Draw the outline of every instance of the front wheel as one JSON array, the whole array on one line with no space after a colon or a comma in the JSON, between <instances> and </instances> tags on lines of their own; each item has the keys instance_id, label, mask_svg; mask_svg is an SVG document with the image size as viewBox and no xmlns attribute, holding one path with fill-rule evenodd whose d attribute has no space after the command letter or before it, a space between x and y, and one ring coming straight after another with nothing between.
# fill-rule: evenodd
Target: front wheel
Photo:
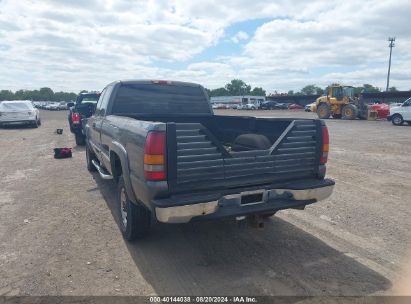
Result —
<instances>
[{"instance_id":1,"label":"front wheel","mask_svg":"<svg viewBox=\"0 0 411 304\"><path fill-rule=\"evenodd\" d=\"M120 226L123 236L126 240L131 241L145 237L149 234L151 219L151 212L141 204L135 204L130 201L127 195L127 191L126 191L123 177L121 176L118 183L118 198L117 198L120 216Z\"/></svg>"},{"instance_id":2,"label":"front wheel","mask_svg":"<svg viewBox=\"0 0 411 304\"><path fill-rule=\"evenodd\" d=\"M346 120L353 120L357 118L358 114L358 110L356 106L352 104L346 104L342 109L342 118Z\"/></svg>"},{"instance_id":3,"label":"front wheel","mask_svg":"<svg viewBox=\"0 0 411 304\"><path fill-rule=\"evenodd\" d=\"M34 128L38 128L39 127L39 123L36 117L36 120L32 123L32 127Z\"/></svg>"},{"instance_id":4,"label":"front wheel","mask_svg":"<svg viewBox=\"0 0 411 304\"><path fill-rule=\"evenodd\" d=\"M330 105L329 105L326 103L322 103L318 106L317 110L317 114L320 119L327 119L329 118L331 114L331 110Z\"/></svg>"},{"instance_id":5,"label":"front wheel","mask_svg":"<svg viewBox=\"0 0 411 304\"><path fill-rule=\"evenodd\" d=\"M399 114L394 114L392 117L392 124L398 126L404 125L403 124L404 122L403 117Z\"/></svg>"}]
</instances>

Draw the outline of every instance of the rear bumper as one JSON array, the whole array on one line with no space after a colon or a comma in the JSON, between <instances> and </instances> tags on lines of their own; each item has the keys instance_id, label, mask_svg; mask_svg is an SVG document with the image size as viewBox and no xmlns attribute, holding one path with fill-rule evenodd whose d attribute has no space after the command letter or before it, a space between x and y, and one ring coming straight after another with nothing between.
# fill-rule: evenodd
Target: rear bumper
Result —
<instances>
[{"instance_id":1,"label":"rear bumper","mask_svg":"<svg viewBox=\"0 0 411 304\"><path fill-rule=\"evenodd\" d=\"M9 120L0 120L0 125L13 124L31 124L37 121L36 120L35 118L31 118L33 119L29 119Z\"/></svg>"},{"instance_id":2,"label":"rear bumper","mask_svg":"<svg viewBox=\"0 0 411 304\"><path fill-rule=\"evenodd\" d=\"M315 184L311 183L306 189L293 189L293 187L285 188L259 189L250 191L246 191L233 194L223 195L216 199L204 202L194 203L169 207L155 207L155 213L158 220L165 223L184 223L192 221L213 219L225 217L232 217L257 214L269 213L284 209L301 207L310 204L323 200L331 195L335 184L333 180L327 179L325 180L320 180ZM262 198L255 202L245 202L247 197L253 197L251 196Z\"/></svg>"},{"instance_id":3,"label":"rear bumper","mask_svg":"<svg viewBox=\"0 0 411 304\"><path fill-rule=\"evenodd\" d=\"M73 133L77 133L81 134L82 132L82 125L80 124L71 124L70 127L70 131Z\"/></svg>"}]
</instances>

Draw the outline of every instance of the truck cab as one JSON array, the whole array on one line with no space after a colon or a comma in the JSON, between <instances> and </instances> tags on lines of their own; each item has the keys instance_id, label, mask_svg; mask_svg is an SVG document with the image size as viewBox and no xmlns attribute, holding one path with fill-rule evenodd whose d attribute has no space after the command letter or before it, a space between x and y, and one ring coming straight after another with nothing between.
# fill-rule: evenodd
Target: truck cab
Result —
<instances>
[{"instance_id":1,"label":"truck cab","mask_svg":"<svg viewBox=\"0 0 411 304\"><path fill-rule=\"evenodd\" d=\"M70 130L75 136L75 141L77 145L84 145L85 141L85 136L83 133L83 127L86 119L94 113L96 105L99 99L101 94L97 92L93 92L91 93L82 93L78 95L74 104L73 103L69 104L69 110L68 119Z\"/></svg>"}]
</instances>

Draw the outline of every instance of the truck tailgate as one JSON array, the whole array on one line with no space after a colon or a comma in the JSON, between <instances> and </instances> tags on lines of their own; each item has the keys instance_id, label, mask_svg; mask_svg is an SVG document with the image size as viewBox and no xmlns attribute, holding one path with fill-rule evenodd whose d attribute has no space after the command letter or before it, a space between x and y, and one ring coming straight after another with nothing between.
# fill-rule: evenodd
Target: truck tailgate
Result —
<instances>
[{"instance_id":1,"label":"truck tailgate","mask_svg":"<svg viewBox=\"0 0 411 304\"><path fill-rule=\"evenodd\" d=\"M275 142L270 149L239 152L228 152L201 123L167 123L168 169L168 178L170 193L177 193L205 189L212 187L216 189L223 189L269 183L294 179L312 178L317 175L319 163L319 157L322 141L321 134L321 120L292 120L287 128Z\"/></svg>"}]
</instances>

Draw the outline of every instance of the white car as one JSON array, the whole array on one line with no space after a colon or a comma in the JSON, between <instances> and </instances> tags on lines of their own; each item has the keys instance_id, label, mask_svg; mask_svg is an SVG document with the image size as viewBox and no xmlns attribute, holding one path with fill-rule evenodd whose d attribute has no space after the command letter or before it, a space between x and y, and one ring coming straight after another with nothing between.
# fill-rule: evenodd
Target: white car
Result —
<instances>
[{"instance_id":1,"label":"white car","mask_svg":"<svg viewBox=\"0 0 411 304\"><path fill-rule=\"evenodd\" d=\"M410 126L411 124L411 98L408 98L405 102L400 105L391 106L390 109L390 113L387 120L391 120L393 124L398 126L403 124L405 120Z\"/></svg>"},{"instance_id":2,"label":"white car","mask_svg":"<svg viewBox=\"0 0 411 304\"><path fill-rule=\"evenodd\" d=\"M245 109L248 110L256 110L257 108L258 107L254 104L249 103L245 105Z\"/></svg>"},{"instance_id":3,"label":"white car","mask_svg":"<svg viewBox=\"0 0 411 304\"><path fill-rule=\"evenodd\" d=\"M4 101L0 103L0 126L8 124L29 124L37 128L41 123L39 110L34 107L31 101L25 100L15 100L11 101Z\"/></svg>"},{"instance_id":4,"label":"white car","mask_svg":"<svg viewBox=\"0 0 411 304\"><path fill-rule=\"evenodd\" d=\"M51 110L59 110L60 104L58 103L56 103L52 102L54 103L49 103L49 104L46 108L46 109Z\"/></svg>"}]
</instances>

